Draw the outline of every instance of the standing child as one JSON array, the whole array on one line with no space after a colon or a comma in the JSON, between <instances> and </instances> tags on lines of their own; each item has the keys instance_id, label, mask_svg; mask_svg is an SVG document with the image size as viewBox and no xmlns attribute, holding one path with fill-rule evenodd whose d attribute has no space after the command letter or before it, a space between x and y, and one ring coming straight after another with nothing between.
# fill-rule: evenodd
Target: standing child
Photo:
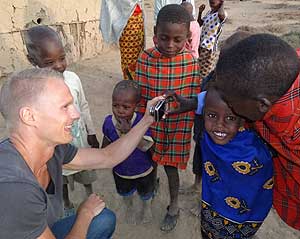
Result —
<instances>
[{"instance_id":1,"label":"standing child","mask_svg":"<svg viewBox=\"0 0 300 239\"><path fill-rule=\"evenodd\" d=\"M154 31L157 42L157 46L144 51L140 56L138 60L136 75L136 79L140 86L142 98L141 103L141 111L143 112L146 106L146 101L155 96L162 94L168 90L172 90L179 94L189 97L194 97L200 90L200 86L201 80L199 74L199 65L196 59L185 49L185 45L190 36L189 28L190 26L190 16L186 10L181 6L176 4L170 4L162 8L159 13ZM191 138L191 130L193 125L194 113L191 112L182 114L169 116L165 120L155 123L151 129L154 141L154 147L153 160L164 166L165 171L167 175L169 184L170 202L164 219L160 228L164 231L170 231L175 228L179 214L178 199L179 180L178 169L185 169L189 158ZM171 107L175 106L172 103Z\"/></svg>"},{"instance_id":2,"label":"standing child","mask_svg":"<svg viewBox=\"0 0 300 239\"><path fill-rule=\"evenodd\" d=\"M239 116L235 115L225 102L221 98L219 94L212 86L207 92L204 107L204 134L200 142L203 162L202 177L201 229L203 238L237 238L244 239L251 238L257 231L266 217L272 205L273 170L272 159L267 147L258 137L255 133L242 127L243 121Z\"/></svg>"},{"instance_id":3,"label":"standing child","mask_svg":"<svg viewBox=\"0 0 300 239\"><path fill-rule=\"evenodd\" d=\"M100 27L103 37L106 42L113 43L119 43L121 56L121 66L123 74L124 79L128 79L127 68L134 79L135 74L136 64L139 55L144 48L144 44L145 42L144 37L145 33L144 28L144 20L142 8L142 0L102 0L101 14Z\"/></svg>"},{"instance_id":4,"label":"standing child","mask_svg":"<svg viewBox=\"0 0 300 239\"><path fill-rule=\"evenodd\" d=\"M127 209L125 217L129 223L135 223L136 220L133 205L133 194L137 191L143 203L142 218L143 223L149 222L152 218L151 207L151 200L154 194L154 190L156 175L156 167L151 159L151 155L149 149L153 146L153 141L150 135L150 130L148 130L142 140L132 154L124 161L113 168L113 174L117 191L123 198ZM141 113L136 113L135 110L141 98L140 89L137 83L131 80L123 80L116 85L113 91L112 98L112 107L113 115L108 115L105 119L102 129L103 133L103 138L102 147L106 147L110 143L115 141L130 130L134 126L139 122L142 117Z\"/></svg>"},{"instance_id":5,"label":"standing child","mask_svg":"<svg viewBox=\"0 0 300 239\"><path fill-rule=\"evenodd\" d=\"M191 36L188 40L186 44L186 48L190 51L195 58L198 59L199 55L198 50L200 42L200 27L198 22L194 19L193 12L193 5L190 3L186 1L185 1L180 4L188 11L191 19L190 24L190 28Z\"/></svg>"},{"instance_id":6,"label":"standing child","mask_svg":"<svg viewBox=\"0 0 300 239\"><path fill-rule=\"evenodd\" d=\"M201 77L204 78L214 69L216 61L217 56L217 52L218 40L221 33L223 25L226 19L227 14L224 9L224 0L209 0L210 8L211 8L202 19L202 14L205 8L203 3L199 8L198 22L202 28L201 32L199 52L199 63L201 67L200 69Z\"/></svg>"},{"instance_id":7,"label":"standing child","mask_svg":"<svg viewBox=\"0 0 300 239\"><path fill-rule=\"evenodd\" d=\"M77 122L73 124L72 129L73 139L72 144L78 147L88 147L99 148L99 144L97 138L90 113L89 106L84 93L80 79L74 72L66 71L67 64L66 61L66 55L59 35L52 28L45 26L35 26L37 27L30 28L26 34L26 45L28 53L28 60L35 66L42 68L46 67L63 73L65 82L69 88L74 100L74 104L81 116ZM74 207L69 198L67 182L72 182L74 176L74 180L84 185L87 195L92 194L92 183L97 179L95 171L89 171L73 172L65 171L64 175L71 175L64 178L63 196L65 207L65 214L67 215L73 211L74 211Z\"/></svg>"}]
</instances>

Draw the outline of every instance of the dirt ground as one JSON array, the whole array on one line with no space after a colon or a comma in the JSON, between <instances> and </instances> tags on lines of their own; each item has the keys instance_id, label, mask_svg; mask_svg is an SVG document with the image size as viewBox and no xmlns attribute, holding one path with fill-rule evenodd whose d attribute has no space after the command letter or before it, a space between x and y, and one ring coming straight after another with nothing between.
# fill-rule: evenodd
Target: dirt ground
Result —
<instances>
[{"instance_id":1,"label":"dirt ground","mask_svg":"<svg viewBox=\"0 0 300 239\"><path fill-rule=\"evenodd\" d=\"M159 168L158 175L160 178L160 188L159 193L152 203L153 221L147 224L129 225L125 223L123 204L121 198L117 195L114 184L111 170L98 170L98 180L94 185L95 191L103 195L108 207L117 213L117 227L113 238L130 239L142 239L165 238L181 239L185 238L192 239L201 238L199 218L193 217L189 210L196 204L200 196L195 194L185 195L180 195L180 216L176 229L169 233L162 233L159 229L159 225L165 214L169 199L168 192L167 178L162 168ZM225 0L225 8L228 13L228 19L225 25L221 39L224 39L233 33L237 28L242 26L253 31L268 32L280 35L293 31L299 31L300 7L300 0L246 0L242 1L236 0ZM111 112L111 94L114 84L121 79L120 60L118 48L114 46L106 46L102 54L95 58L84 60L70 66L69 68L78 74L81 78L86 95L88 99L93 119L98 132L99 141L102 141L101 128L104 117ZM261 228L255 238L266 239L300 239L300 231L293 230L284 224L272 210ZM153 12L154 0L145 0L146 20L147 48L152 46ZM193 178L190 161L188 169L180 172L181 187L186 187L192 184ZM78 205L85 196L82 185L76 184L71 196L72 200ZM196 5L199 6L203 3L207 4L206 11L208 8L208 1L200 0L196 0ZM0 132L4 135L4 125L2 121ZM136 200L136 207L140 208L139 200ZM295 41L299 43L299 36Z\"/></svg>"}]
</instances>

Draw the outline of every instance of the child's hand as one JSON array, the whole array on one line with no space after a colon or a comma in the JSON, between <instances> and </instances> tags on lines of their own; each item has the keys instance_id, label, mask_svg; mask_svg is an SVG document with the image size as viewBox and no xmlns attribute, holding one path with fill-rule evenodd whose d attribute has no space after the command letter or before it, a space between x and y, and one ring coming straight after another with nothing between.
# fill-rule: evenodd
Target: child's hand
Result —
<instances>
[{"instance_id":1,"label":"child's hand","mask_svg":"<svg viewBox=\"0 0 300 239\"><path fill-rule=\"evenodd\" d=\"M93 148L99 148L99 143L97 139L96 135L88 135L87 138L88 144Z\"/></svg>"},{"instance_id":2,"label":"child's hand","mask_svg":"<svg viewBox=\"0 0 300 239\"><path fill-rule=\"evenodd\" d=\"M203 12L205 8L205 4L201 4L203 5L200 5L199 9L199 13L202 13Z\"/></svg>"},{"instance_id":3,"label":"child's hand","mask_svg":"<svg viewBox=\"0 0 300 239\"><path fill-rule=\"evenodd\" d=\"M116 127L118 131L119 130L122 134L126 134L131 128L131 121L129 120L119 118L117 119L117 123Z\"/></svg>"},{"instance_id":4,"label":"child's hand","mask_svg":"<svg viewBox=\"0 0 300 239\"><path fill-rule=\"evenodd\" d=\"M167 114L177 114L189 111L196 110L197 108L198 103L197 98L191 98L193 99L183 97L183 96L178 95L173 91L167 91L164 93L164 97L168 98L172 98L177 104L177 107L172 109L168 109Z\"/></svg>"}]
</instances>

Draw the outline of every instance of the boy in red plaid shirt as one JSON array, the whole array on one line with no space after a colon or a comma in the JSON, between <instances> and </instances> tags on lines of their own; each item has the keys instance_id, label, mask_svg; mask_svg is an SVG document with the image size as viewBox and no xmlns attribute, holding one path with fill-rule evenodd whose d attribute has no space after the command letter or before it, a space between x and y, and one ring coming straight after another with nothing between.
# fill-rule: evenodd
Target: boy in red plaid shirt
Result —
<instances>
[{"instance_id":1,"label":"boy in red plaid shirt","mask_svg":"<svg viewBox=\"0 0 300 239\"><path fill-rule=\"evenodd\" d=\"M142 99L141 104L141 111L144 111L147 100L163 93L168 90L172 90L181 95L188 97L195 97L200 91L200 85L199 66L196 59L185 49L185 45L190 36L190 17L188 13L182 6L175 4L170 4L162 8L159 13L154 31L155 35L154 40L156 46L143 52L138 59L136 74L136 80L141 88ZM176 225L179 214L178 201L179 178L178 169L185 169L189 158L191 138L191 131L193 124L194 112L183 113L183 114L168 116L165 120L158 122L151 128L154 141L153 154L153 160L163 166L167 175L169 184L170 200L166 215L160 227L162 231L171 231Z\"/></svg>"}]
</instances>

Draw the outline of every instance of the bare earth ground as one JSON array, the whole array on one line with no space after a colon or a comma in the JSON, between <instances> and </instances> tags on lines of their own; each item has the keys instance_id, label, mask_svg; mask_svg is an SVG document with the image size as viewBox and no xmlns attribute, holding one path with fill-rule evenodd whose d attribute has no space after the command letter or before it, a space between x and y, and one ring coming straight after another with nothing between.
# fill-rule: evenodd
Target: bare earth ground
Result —
<instances>
[{"instance_id":1,"label":"bare earth ground","mask_svg":"<svg viewBox=\"0 0 300 239\"><path fill-rule=\"evenodd\" d=\"M201 238L200 231L200 224L198 218L192 216L189 211L196 203L201 195L180 195L180 217L177 226L174 231L166 234L159 230L159 225L165 214L169 198L168 191L167 178L162 168L159 168L158 176L160 177L160 188L159 193L152 203L153 223L134 225L129 225L124 222L124 210L121 198L117 195L112 177L111 170L98 170L98 180L94 185L95 191L103 195L108 207L117 213L117 227L113 238L132 239L142 239L165 238L181 239L185 238L192 239ZM222 39L224 39L234 32L234 30L241 26L250 26L255 28L255 31L269 32L280 35L292 31L299 31L300 7L300 0L272 0L250 1L226 0L225 5L229 16L223 31ZM90 106L91 112L95 125L98 130L98 136L100 142L102 138L101 131L101 126L105 115L111 113L111 94L114 84L121 79L120 60L118 48L107 46L101 55L96 58L86 60L78 62L70 66L70 69L77 73L81 78ZM300 239L300 231L293 230L283 223L272 210L255 238L266 239ZM152 47L153 9L153 0L145 0L147 27L147 47ZM193 175L191 169L191 160L188 169L180 173L181 186L185 187L191 185L193 181ZM85 196L83 186L76 184L75 189L72 193L72 199L78 205ZM200 0L196 0L197 6L208 1ZM2 121L0 129L4 137L4 125ZM136 200L137 208L140 208L139 200Z\"/></svg>"}]
</instances>

